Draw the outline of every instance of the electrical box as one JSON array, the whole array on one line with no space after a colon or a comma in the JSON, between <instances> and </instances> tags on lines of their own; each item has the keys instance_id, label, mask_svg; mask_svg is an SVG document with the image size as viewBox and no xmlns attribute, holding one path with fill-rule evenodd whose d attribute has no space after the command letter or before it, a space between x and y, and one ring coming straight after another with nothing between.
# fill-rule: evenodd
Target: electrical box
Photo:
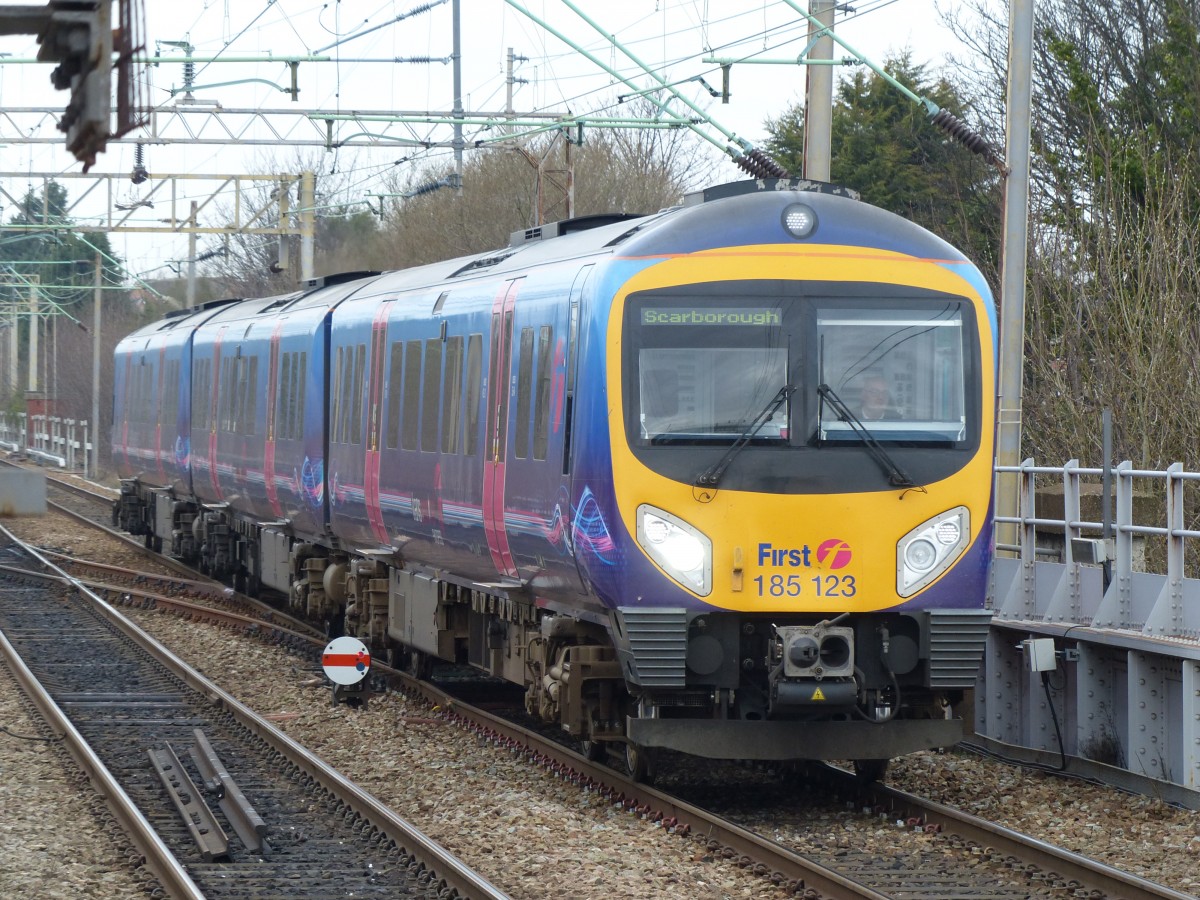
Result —
<instances>
[{"instance_id":1,"label":"electrical box","mask_svg":"<svg viewBox=\"0 0 1200 900\"><path fill-rule=\"evenodd\" d=\"M1031 639L1023 640L1021 645L1024 654L1029 663L1030 671L1035 672L1052 671L1057 668L1057 663L1054 640L1050 638Z\"/></svg>"},{"instance_id":2,"label":"electrical box","mask_svg":"<svg viewBox=\"0 0 1200 900\"><path fill-rule=\"evenodd\" d=\"M1107 541L1101 539L1079 538L1071 538L1071 544L1072 558L1078 563L1097 565L1105 563L1111 556Z\"/></svg>"}]
</instances>

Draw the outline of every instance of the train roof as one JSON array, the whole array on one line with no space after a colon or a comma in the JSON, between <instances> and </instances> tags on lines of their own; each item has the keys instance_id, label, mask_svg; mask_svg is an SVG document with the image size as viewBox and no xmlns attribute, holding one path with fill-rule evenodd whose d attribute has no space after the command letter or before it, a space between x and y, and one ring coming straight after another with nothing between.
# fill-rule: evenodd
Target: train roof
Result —
<instances>
[{"instance_id":1,"label":"train roof","mask_svg":"<svg viewBox=\"0 0 1200 900\"><path fill-rule=\"evenodd\" d=\"M610 214L580 217L514 232L507 247L472 255L390 272L349 272L308 280L297 291L264 299L215 301L174 313L129 337L187 326L193 328L209 322L242 320L270 312L316 308L328 309L355 295L366 297L437 287L574 259L600 255L644 256L689 253L724 246L770 243L788 239L775 212L801 201L814 210L818 221L836 208L836 215L829 215L818 238L821 242L869 245L920 256L962 260L962 254L945 242L906 219L859 201L858 193L834 184L782 177L721 184L687 195L683 204L646 215Z\"/></svg>"}]
</instances>

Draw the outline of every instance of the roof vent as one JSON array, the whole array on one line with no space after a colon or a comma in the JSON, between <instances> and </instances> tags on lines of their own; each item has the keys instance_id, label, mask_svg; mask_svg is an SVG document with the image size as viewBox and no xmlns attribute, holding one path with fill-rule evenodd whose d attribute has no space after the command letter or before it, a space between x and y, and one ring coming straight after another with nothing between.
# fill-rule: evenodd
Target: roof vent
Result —
<instances>
[{"instance_id":1,"label":"roof vent","mask_svg":"<svg viewBox=\"0 0 1200 900\"><path fill-rule=\"evenodd\" d=\"M644 214L611 213L581 216L545 224L533 228L512 232L509 247L517 247L525 243L549 239L629 220L643 218Z\"/></svg>"},{"instance_id":2,"label":"roof vent","mask_svg":"<svg viewBox=\"0 0 1200 900\"><path fill-rule=\"evenodd\" d=\"M733 182L714 186L686 195L684 199L684 207L690 207L715 200L755 193L781 191L803 191L840 196L855 200L861 200L860 194L855 190L826 182L791 177L787 178L771 178Z\"/></svg>"},{"instance_id":3,"label":"roof vent","mask_svg":"<svg viewBox=\"0 0 1200 900\"><path fill-rule=\"evenodd\" d=\"M298 284L303 288L313 290L360 279L378 276L382 272L374 270L356 270L301 280Z\"/></svg>"}]
</instances>

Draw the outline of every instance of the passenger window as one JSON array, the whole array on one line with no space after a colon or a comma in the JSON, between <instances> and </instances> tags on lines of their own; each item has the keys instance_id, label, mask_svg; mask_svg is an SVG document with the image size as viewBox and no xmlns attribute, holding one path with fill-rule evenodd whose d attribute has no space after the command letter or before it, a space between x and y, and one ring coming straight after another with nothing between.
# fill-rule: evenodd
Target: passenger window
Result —
<instances>
[{"instance_id":1,"label":"passenger window","mask_svg":"<svg viewBox=\"0 0 1200 900\"><path fill-rule=\"evenodd\" d=\"M421 341L407 341L406 345L404 383L404 404L402 440L403 449L416 450L418 442L421 368Z\"/></svg>"},{"instance_id":2,"label":"passenger window","mask_svg":"<svg viewBox=\"0 0 1200 900\"><path fill-rule=\"evenodd\" d=\"M443 413L441 451L447 454L457 454L461 448L461 416L463 365L463 337L458 336L447 339L446 351L444 399L445 407Z\"/></svg>"},{"instance_id":3,"label":"passenger window","mask_svg":"<svg viewBox=\"0 0 1200 900\"><path fill-rule=\"evenodd\" d=\"M480 441L480 418L479 413L482 390L482 334L477 333L469 336L467 358L466 391L466 456L476 456Z\"/></svg>"},{"instance_id":4,"label":"passenger window","mask_svg":"<svg viewBox=\"0 0 1200 900\"><path fill-rule=\"evenodd\" d=\"M390 349L387 409L386 444L387 449L396 449L399 444L399 436L401 392L403 364L403 343L398 341L392 344Z\"/></svg>"},{"instance_id":5,"label":"passenger window","mask_svg":"<svg viewBox=\"0 0 1200 900\"><path fill-rule=\"evenodd\" d=\"M333 388L330 396L332 401L331 419L329 424L332 442L339 442L338 425L342 408L341 397L341 386L343 378L342 363L343 363L344 347L337 348L335 364L333 368L334 380Z\"/></svg>"},{"instance_id":6,"label":"passenger window","mask_svg":"<svg viewBox=\"0 0 1200 900\"><path fill-rule=\"evenodd\" d=\"M552 375L552 359L553 342L552 327L547 325L540 328L538 355L534 431L534 445L533 454L535 459L544 460L547 456Z\"/></svg>"},{"instance_id":7,"label":"passenger window","mask_svg":"<svg viewBox=\"0 0 1200 900\"><path fill-rule=\"evenodd\" d=\"M341 379L340 416L339 423L339 441L344 444L349 440L350 430L353 381L353 348L347 346L343 358L343 369Z\"/></svg>"},{"instance_id":8,"label":"passenger window","mask_svg":"<svg viewBox=\"0 0 1200 900\"><path fill-rule=\"evenodd\" d=\"M301 352L296 355L298 360L298 367L294 363L293 370L293 395L296 399L293 408L293 438L298 439L303 438L305 390L306 362L307 356L306 352Z\"/></svg>"},{"instance_id":9,"label":"passenger window","mask_svg":"<svg viewBox=\"0 0 1200 900\"><path fill-rule=\"evenodd\" d=\"M249 359L248 390L247 394L248 400L246 407L245 435L254 436L256 432L257 394L257 377L258 359L255 355Z\"/></svg>"},{"instance_id":10,"label":"passenger window","mask_svg":"<svg viewBox=\"0 0 1200 900\"><path fill-rule=\"evenodd\" d=\"M291 439L290 418L292 397L291 386L291 364L293 354L284 352L282 356L276 407L276 438L283 439Z\"/></svg>"},{"instance_id":11,"label":"passenger window","mask_svg":"<svg viewBox=\"0 0 1200 900\"><path fill-rule=\"evenodd\" d=\"M531 402L534 329L526 327L521 332L517 395L515 457L526 458L529 454L530 408Z\"/></svg>"},{"instance_id":12,"label":"passenger window","mask_svg":"<svg viewBox=\"0 0 1200 900\"><path fill-rule=\"evenodd\" d=\"M354 444L361 444L362 438L363 385L365 362L365 344L359 344L355 350L352 407L349 441Z\"/></svg>"},{"instance_id":13,"label":"passenger window","mask_svg":"<svg viewBox=\"0 0 1200 900\"><path fill-rule=\"evenodd\" d=\"M421 451L433 452L438 449L438 416L440 404L440 388L442 353L442 343L440 339L426 340L424 372L424 389L421 431Z\"/></svg>"}]
</instances>

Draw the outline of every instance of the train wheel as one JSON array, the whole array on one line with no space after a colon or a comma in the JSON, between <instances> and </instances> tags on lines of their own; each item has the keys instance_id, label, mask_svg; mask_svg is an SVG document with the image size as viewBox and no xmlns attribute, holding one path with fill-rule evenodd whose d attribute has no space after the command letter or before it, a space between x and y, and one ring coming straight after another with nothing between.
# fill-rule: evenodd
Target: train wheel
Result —
<instances>
[{"instance_id":1,"label":"train wheel","mask_svg":"<svg viewBox=\"0 0 1200 900\"><path fill-rule=\"evenodd\" d=\"M432 672L432 662L427 654L417 650L410 650L408 656L406 668L407 673L418 680L428 680Z\"/></svg>"},{"instance_id":2,"label":"train wheel","mask_svg":"<svg viewBox=\"0 0 1200 900\"><path fill-rule=\"evenodd\" d=\"M863 760L853 760L853 766L857 778L864 783L869 784L879 781L884 777L889 763L889 759L867 759Z\"/></svg>"},{"instance_id":3,"label":"train wheel","mask_svg":"<svg viewBox=\"0 0 1200 900\"><path fill-rule=\"evenodd\" d=\"M654 774L649 749L628 741L625 745L625 762L628 773L633 781L648 784L653 783Z\"/></svg>"},{"instance_id":4,"label":"train wheel","mask_svg":"<svg viewBox=\"0 0 1200 900\"><path fill-rule=\"evenodd\" d=\"M580 743L580 751L583 756L590 761L597 762L604 761L607 756L607 747L606 742L586 739Z\"/></svg>"}]
</instances>

